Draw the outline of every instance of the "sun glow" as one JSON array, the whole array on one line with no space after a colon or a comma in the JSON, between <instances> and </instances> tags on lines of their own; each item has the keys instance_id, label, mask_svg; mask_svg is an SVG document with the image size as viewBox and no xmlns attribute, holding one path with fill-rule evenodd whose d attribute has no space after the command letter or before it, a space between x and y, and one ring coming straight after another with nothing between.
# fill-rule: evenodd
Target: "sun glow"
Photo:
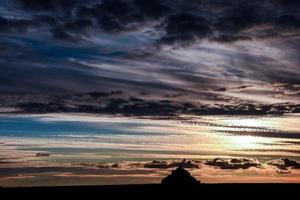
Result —
<instances>
[{"instance_id":1,"label":"sun glow","mask_svg":"<svg viewBox=\"0 0 300 200\"><path fill-rule=\"evenodd\" d=\"M230 126L247 127L251 127L260 128L269 127L271 126L273 122L269 120L265 120L262 118L248 118L244 119L236 119L224 120L223 123Z\"/></svg>"},{"instance_id":2,"label":"sun glow","mask_svg":"<svg viewBox=\"0 0 300 200\"><path fill-rule=\"evenodd\" d=\"M231 138L230 139L230 143L231 143L233 147L241 149L254 149L258 147L260 141L259 141L258 137L248 136L235 136Z\"/></svg>"},{"instance_id":3,"label":"sun glow","mask_svg":"<svg viewBox=\"0 0 300 200\"><path fill-rule=\"evenodd\" d=\"M218 131L224 132L226 145L229 149L242 150L257 150L262 148L265 149L270 149L270 145L266 146L264 144L268 143L272 144L274 142L272 138L259 137L261 132L270 131L275 128L278 122L272 118L272 119L261 117L260 118L254 117L247 117L245 118L241 117L239 118L221 119L219 123L222 125L218 127ZM252 135L246 135L250 133Z\"/></svg>"}]
</instances>

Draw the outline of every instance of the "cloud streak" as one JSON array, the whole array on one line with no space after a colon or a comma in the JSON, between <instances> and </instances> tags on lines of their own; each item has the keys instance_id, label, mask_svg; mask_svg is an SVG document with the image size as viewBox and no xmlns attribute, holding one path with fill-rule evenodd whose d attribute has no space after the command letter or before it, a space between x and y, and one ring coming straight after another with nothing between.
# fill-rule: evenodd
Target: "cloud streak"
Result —
<instances>
[{"instance_id":1,"label":"cloud streak","mask_svg":"<svg viewBox=\"0 0 300 200\"><path fill-rule=\"evenodd\" d=\"M182 102L182 97L175 98L176 106L185 103L193 104L197 108L201 106L216 107L208 112L220 114L242 113L275 113L298 112L299 96L299 42L300 26L299 5L296 1L266 0L262 3L258 1L241 1L227 0L222 2L206 0L191 2L163 0L150 2L135 0L90 0L86 1L70 0L59 1L15 0L9 2L1 0L0 13L0 40L2 57L0 59L0 93L45 93L61 94L99 92L107 93L121 89L125 94L121 97L124 101L132 96L138 96L142 93L150 94L143 97L148 103L139 106L152 107L154 97L165 101L164 97L179 94L188 97L188 102ZM261 107L271 105L262 111L238 108L253 105ZM193 113L205 113L201 108L199 112L194 109ZM153 107L160 108L160 102ZM170 110L179 108L172 105Z\"/></svg>"}]
</instances>

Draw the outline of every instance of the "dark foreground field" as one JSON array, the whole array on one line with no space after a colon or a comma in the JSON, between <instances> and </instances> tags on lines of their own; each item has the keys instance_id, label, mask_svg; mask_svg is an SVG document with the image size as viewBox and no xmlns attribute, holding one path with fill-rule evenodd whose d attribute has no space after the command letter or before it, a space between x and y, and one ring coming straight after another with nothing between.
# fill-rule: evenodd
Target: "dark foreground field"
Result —
<instances>
[{"instance_id":1,"label":"dark foreground field","mask_svg":"<svg viewBox=\"0 0 300 200\"><path fill-rule=\"evenodd\" d=\"M17 195L23 197L37 197L41 198L46 197L59 197L63 194L69 197L91 196L96 197L99 197L94 199L100 199L103 197L141 197L154 198L163 196L172 197L186 197L192 195L195 197L214 197L236 199L264 197L272 197L270 196L285 198L289 197L293 198L297 197L300 191L300 184L202 184L198 186L189 187L179 186L167 186L152 184L154 185L130 185L108 186L82 186L48 187L20 188L1 188L0 190L1 196L10 197Z\"/></svg>"}]
</instances>

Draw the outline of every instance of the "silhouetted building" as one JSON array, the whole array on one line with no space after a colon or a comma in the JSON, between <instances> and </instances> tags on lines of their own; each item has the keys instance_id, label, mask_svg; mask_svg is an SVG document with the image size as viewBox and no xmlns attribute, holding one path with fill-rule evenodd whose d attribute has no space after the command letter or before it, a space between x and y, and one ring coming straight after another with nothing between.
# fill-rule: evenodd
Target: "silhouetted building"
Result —
<instances>
[{"instance_id":1,"label":"silhouetted building","mask_svg":"<svg viewBox=\"0 0 300 200\"><path fill-rule=\"evenodd\" d=\"M184 169L183 164L184 163L180 163L180 165L177 169L172 171L171 175L168 176L162 180L161 184L164 185L173 186L171 185L177 186L175 185L190 186L195 186L200 185L201 182L196 179L192 176L191 175L188 171Z\"/></svg>"}]
</instances>

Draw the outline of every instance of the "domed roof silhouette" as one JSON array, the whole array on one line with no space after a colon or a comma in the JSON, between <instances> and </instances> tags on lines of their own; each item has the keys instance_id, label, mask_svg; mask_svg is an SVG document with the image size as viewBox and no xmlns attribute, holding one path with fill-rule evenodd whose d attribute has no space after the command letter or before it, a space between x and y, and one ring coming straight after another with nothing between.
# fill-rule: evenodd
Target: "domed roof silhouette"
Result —
<instances>
[{"instance_id":1,"label":"domed roof silhouette","mask_svg":"<svg viewBox=\"0 0 300 200\"><path fill-rule=\"evenodd\" d=\"M180 163L179 167L175 170L172 171L171 175L168 176L162 180L161 184L164 185L182 185L187 186L185 185L193 186L200 185L201 182L196 179L192 176L191 175L188 171L184 169L183 164L184 161Z\"/></svg>"}]
</instances>

